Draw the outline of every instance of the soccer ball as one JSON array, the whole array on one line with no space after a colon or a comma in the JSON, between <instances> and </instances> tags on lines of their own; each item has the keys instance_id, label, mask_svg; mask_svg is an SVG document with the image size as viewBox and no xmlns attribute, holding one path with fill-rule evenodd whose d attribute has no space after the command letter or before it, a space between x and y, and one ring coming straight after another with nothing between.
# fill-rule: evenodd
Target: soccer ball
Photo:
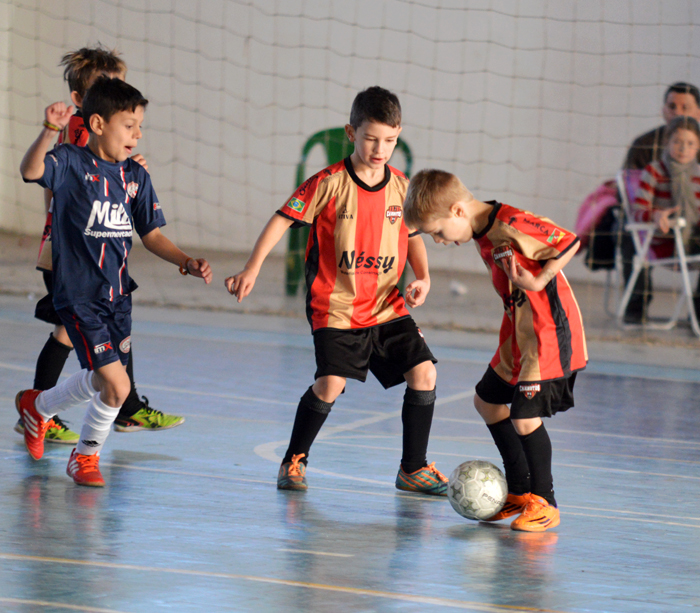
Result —
<instances>
[{"instance_id":1,"label":"soccer ball","mask_svg":"<svg viewBox=\"0 0 700 613\"><path fill-rule=\"evenodd\" d=\"M484 520L498 513L503 507L506 501L508 490L506 479L499 468L487 461L474 460L462 463L452 472L449 478L447 495L452 506L457 513L466 518L476 520Z\"/></svg>"}]
</instances>

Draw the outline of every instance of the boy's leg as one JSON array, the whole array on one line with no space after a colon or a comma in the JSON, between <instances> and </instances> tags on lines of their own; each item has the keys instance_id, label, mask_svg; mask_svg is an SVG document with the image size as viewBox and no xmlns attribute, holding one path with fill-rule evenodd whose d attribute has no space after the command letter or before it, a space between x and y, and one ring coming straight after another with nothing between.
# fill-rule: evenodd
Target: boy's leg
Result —
<instances>
[{"instance_id":1,"label":"boy's leg","mask_svg":"<svg viewBox=\"0 0 700 613\"><path fill-rule=\"evenodd\" d=\"M167 414L150 407L148 399L144 396L139 399L134 378L133 355L133 346L128 353L127 371L130 381L130 392L119 411L114 423L114 429L118 432L132 432L144 430L155 431L172 428L184 423L185 418L180 416Z\"/></svg>"},{"instance_id":2,"label":"boy's leg","mask_svg":"<svg viewBox=\"0 0 700 613\"><path fill-rule=\"evenodd\" d=\"M324 423L335 401L343 390L346 382L345 378L336 376L324 376L318 378L302 397L299 402L289 445L278 474L278 489L303 490L307 489L305 474L310 448Z\"/></svg>"}]
</instances>

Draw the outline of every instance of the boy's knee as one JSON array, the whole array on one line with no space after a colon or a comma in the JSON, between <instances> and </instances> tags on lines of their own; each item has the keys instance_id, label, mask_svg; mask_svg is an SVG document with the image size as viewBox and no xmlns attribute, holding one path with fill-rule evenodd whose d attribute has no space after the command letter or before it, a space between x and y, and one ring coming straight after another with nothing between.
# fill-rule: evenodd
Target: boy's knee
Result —
<instances>
[{"instance_id":1,"label":"boy's knee","mask_svg":"<svg viewBox=\"0 0 700 613\"><path fill-rule=\"evenodd\" d=\"M95 388L99 390L101 400L106 404L113 407L121 407L131 391L131 383L127 374L120 362L118 362L101 368L93 373L93 384Z\"/></svg>"},{"instance_id":2,"label":"boy's knee","mask_svg":"<svg viewBox=\"0 0 700 613\"><path fill-rule=\"evenodd\" d=\"M313 392L318 399L327 403L333 403L343 391L345 387L346 381L344 378L336 376L324 376L317 379L312 387Z\"/></svg>"},{"instance_id":3,"label":"boy's knee","mask_svg":"<svg viewBox=\"0 0 700 613\"><path fill-rule=\"evenodd\" d=\"M408 385L411 389L418 390L434 390L436 386L437 375L437 371L434 364L430 361L426 361L411 369L405 376Z\"/></svg>"},{"instance_id":4,"label":"boy's knee","mask_svg":"<svg viewBox=\"0 0 700 613\"><path fill-rule=\"evenodd\" d=\"M491 424L499 422L510 417L510 411L507 405L501 404L492 404L485 401L476 393L474 396L474 404L475 408L486 424Z\"/></svg>"}]
</instances>

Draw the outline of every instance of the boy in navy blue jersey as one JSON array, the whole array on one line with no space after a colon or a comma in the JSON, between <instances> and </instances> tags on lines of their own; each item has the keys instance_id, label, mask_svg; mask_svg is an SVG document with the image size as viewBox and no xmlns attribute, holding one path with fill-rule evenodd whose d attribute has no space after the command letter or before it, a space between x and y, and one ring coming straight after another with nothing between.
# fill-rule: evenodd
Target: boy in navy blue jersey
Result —
<instances>
[{"instance_id":1,"label":"boy in navy blue jersey","mask_svg":"<svg viewBox=\"0 0 700 613\"><path fill-rule=\"evenodd\" d=\"M99 469L99 454L120 407L130 392L131 384L125 369L130 348L131 316L131 292L137 287L128 275L127 260L134 228L147 249L163 259L179 266L182 275L191 274L210 282L213 274L206 260L188 257L159 231L165 221L147 171L130 157L141 136L140 128L148 101L134 88L117 78L101 77L89 89L83 101L83 119L90 136L87 146L61 145L47 153L56 130L61 130L70 120L73 109L60 102L48 106L43 130L24 156L20 168L23 179L53 190L54 210L52 229L54 289L54 306L76 350L83 370L47 391L25 390L17 394L16 407L25 425L24 439L29 453L35 459L42 458L45 431L51 418L61 411L85 402L89 403L79 441L70 458L67 472L79 485L104 486Z\"/></svg>"}]
</instances>

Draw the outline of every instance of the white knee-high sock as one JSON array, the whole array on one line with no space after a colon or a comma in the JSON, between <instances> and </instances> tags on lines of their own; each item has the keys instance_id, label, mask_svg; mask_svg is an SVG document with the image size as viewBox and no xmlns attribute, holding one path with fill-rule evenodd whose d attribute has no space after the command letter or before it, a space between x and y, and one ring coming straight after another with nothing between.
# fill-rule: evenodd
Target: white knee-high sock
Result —
<instances>
[{"instance_id":1,"label":"white knee-high sock","mask_svg":"<svg viewBox=\"0 0 700 613\"><path fill-rule=\"evenodd\" d=\"M51 418L58 413L72 407L83 403L94 397L97 393L92 384L92 372L85 369L73 375L66 380L59 383L54 387L41 393L37 398L35 406L38 413L46 420Z\"/></svg>"},{"instance_id":2,"label":"white knee-high sock","mask_svg":"<svg viewBox=\"0 0 700 613\"><path fill-rule=\"evenodd\" d=\"M81 432L80 439L76 447L77 453L85 455L92 455L99 453L109 434L111 426L119 411L120 407L112 407L106 404L101 400L99 395L94 395L90 402L84 419L84 423Z\"/></svg>"}]
</instances>

